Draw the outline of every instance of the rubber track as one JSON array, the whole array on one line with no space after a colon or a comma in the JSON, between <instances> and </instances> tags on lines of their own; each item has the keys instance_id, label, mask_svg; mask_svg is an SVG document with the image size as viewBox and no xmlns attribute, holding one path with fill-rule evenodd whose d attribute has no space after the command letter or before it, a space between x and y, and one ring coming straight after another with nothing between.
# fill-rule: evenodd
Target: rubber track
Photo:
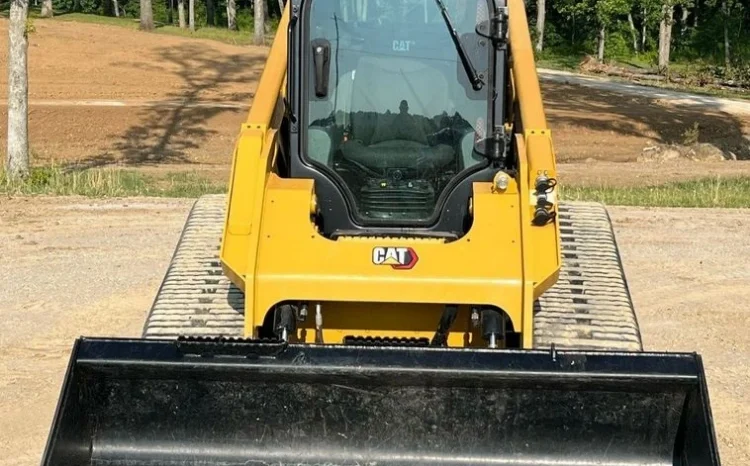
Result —
<instances>
[{"instance_id":1,"label":"rubber track","mask_svg":"<svg viewBox=\"0 0 750 466\"><path fill-rule=\"evenodd\" d=\"M205 336L242 336L244 324L244 294L225 277L220 263L219 250L225 219L226 195L208 195L200 198L193 206L162 284L158 292L143 330L143 336L149 338L175 338L182 335Z\"/></svg>"},{"instance_id":2,"label":"rubber track","mask_svg":"<svg viewBox=\"0 0 750 466\"><path fill-rule=\"evenodd\" d=\"M559 204L559 219L562 251L562 267L556 284L541 296L535 307L534 334L534 347L549 348L553 344L560 349L583 349L629 351L642 351L641 337L610 219L605 207L599 203L565 202Z\"/></svg>"},{"instance_id":3,"label":"rubber track","mask_svg":"<svg viewBox=\"0 0 750 466\"><path fill-rule=\"evenodd\" d=\"M534 346L549 347L553 342L557 348L600 349L637 351L642 349L640 335L608 215L603 206L589 203L561 203L559 217L563 250L563 265L557 284L542 296L536 306ZM223 194L200 197L191 211L164 280L155 300L144 328L144 336L148 338L175 338L181 335L242 336L244 295L224 275L220 264L219 249L223 229L226 198Z\"/></svg>"}]
</instances>

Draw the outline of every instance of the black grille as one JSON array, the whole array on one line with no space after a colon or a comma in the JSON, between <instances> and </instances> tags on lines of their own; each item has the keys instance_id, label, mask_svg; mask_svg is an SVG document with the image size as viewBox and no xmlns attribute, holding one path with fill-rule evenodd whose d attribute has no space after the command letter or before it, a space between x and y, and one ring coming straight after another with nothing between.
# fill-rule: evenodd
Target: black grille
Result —
<instances>
[{"instance_id":1,"label":"black grille","mask_svg":"<svg viewBox=\"0 0 750 466\"><path fill-rule=\"evenodd\" d=\"M435 195L434 190L430 187L415 187L411 188L389 187L371 187L367 186L362 188L361 192L360 203L361 209L369 213L377 212L392 213L390 212L413 213L430 212L433 210L435 202Z\"/></svg>"},{"instance_id":2,"label":"black grille","mask_svg":"<svg viewBox=\"0 0 750 466\"><path fill-rule=\"evenodd\" d=\"M396 346L419 347L429 346L429 339L425 338L411 338L389 337L372 337L350 336L346 336L344 339L344 345L367 346Z\"/></svg>"}]
</instances>

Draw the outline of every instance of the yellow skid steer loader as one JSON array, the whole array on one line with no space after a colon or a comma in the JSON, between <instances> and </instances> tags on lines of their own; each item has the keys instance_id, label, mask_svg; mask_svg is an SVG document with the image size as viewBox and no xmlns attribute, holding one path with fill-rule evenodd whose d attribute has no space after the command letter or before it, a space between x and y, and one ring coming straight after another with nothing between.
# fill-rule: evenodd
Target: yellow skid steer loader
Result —
<instances>
[{"instance_id":1,"label":"yellow skid steer loader","mask_svg":"<svg viewBox=\"0 0 750 466\"><path fill-rule=\"evenodd\" d=\"M699 354L645 353L608 214L600 204L559 202L553 143L543 109L523 0L288 0L246 123L237 139L228 196L207 196L196 201L140 339L79 338L75 345L42 462L43 466L270 465L556 465L639 465L714 466L720 465L704 372Z\"/></svg>"}]
</instances>

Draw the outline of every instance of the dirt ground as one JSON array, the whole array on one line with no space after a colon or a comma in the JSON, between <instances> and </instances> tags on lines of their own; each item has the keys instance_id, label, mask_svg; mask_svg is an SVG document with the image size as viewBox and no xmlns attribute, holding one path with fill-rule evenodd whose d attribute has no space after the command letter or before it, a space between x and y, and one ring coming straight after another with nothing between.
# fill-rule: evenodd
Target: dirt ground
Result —
<instances>
[{"instance_id":1,"label":"dirt ground","mask_svg":"<svg viewBox=\"0 0 750 466\"><path fill-rule=\"evenodd\" d=\"M212 180L227 181L233 144L253 96L268 48L234 46L211 41L150 34L118 27L47 20L35 20L36 31L30 37L30 139L34 163L79 163L89 167L114 164L165 171L199 170ZM655 144L682 143L684 132L699 123L698 142L708 142L735 154L738 159L750 160L750 118L734 116L724 112L678 106L656 98L623 95L603 89L594 90L563 82L543 81L542 86L556 151L566 183L625 185L663 181L661 174L670 173L666 179L680 179L713 174L750 174L750 163L723 162L689 163L682 161L655 165L636 162L643 149ZM0 18L0 62L7 53L7 20ZM0 152L5 150L6 107L0 104ZM0 73L0 103L5 99L7 75Z\"/></svg>"},{"instance_id":2,"label":"dirt ground","mask_svg":"<svg viewBox=\"0 0 750 466\"><path fill-rule=\"evenodd\" d=\"M255 91L267 52L267 48L234 46L213 41L149 34L119 27L57 21L35 20L36 32L30 35L29 61L30 137L33 160L37 164L79 162L92 167L115 163L134 166L143 165L227 164L237 135ZM7 109L4 104L7 91L7 73L0 76L0 123L3 129L0 142L6 137ZM7 20L0 20L0 62L5 62L7 51Z\"/></svg>"},{"instance_id":3,"label":"dirt ground","mask_svg":"<svg viewBox=\"0 0 750 466\"><path fill-rule=\"evenodd\" d=\"M138 336L189 209L190 201L136 199L100 201L76 198L20 198L0 201L0 352L0 451L0 466L30 466L39 463L73 339L78 336ZM750 270L745 259L750 256L750 217L746 211L610 208L647 350L697 351L703 355L708 374L710 395L724 466L742 466L750 463L750 340L746 335L750 324Z\"/></svg>"}]
</instances>

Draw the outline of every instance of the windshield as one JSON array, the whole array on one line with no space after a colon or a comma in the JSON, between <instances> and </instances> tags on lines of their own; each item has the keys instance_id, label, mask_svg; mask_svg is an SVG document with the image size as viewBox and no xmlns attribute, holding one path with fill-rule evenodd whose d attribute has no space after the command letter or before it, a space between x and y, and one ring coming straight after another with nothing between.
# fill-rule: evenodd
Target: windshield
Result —
<instances>
[{"instance_id":1,"label":"windshield","mask_svg":"<svg viewBox=\"0 0 750 466\"><path fill-rule=\"evenodd\" d=\"M357 217L367 220L400 220L423 221L434 216L439 196L459 173L483 161L473 150L474 140L486 134L487 86L474 90L435 0L314 0L311 6L309 42L316 58L310 61L307 80L308 112L305 156L310 160L333 170L349 189ZM486 41L474 33L477 21L486 10L486 0L443 0L467 55L479 75L487 76L488 51Z\"/></svg>"}]
</instances>

